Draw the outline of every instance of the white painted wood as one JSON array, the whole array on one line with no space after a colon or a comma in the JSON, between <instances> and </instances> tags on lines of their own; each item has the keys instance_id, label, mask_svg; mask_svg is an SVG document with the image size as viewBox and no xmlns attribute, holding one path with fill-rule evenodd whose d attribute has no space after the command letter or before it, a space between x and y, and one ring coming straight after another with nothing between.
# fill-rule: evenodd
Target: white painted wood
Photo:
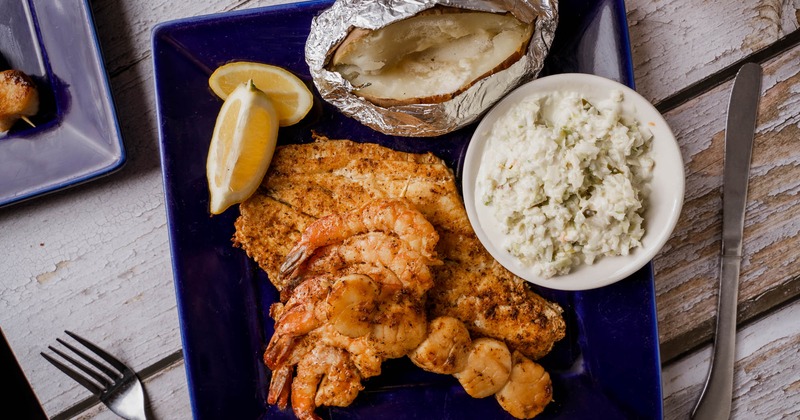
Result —
<instances>
[{"instance_id":1,"label":"white painted wood","mask_svg":"<svg viewBox=\"0 0 800 420\"><path fill-rule=\"evenodd\" d=\"M732 419L751 419L800 418L800 323L796 322L800 314L800 300L737 332ZM708 370L711 347L707 346L666 367L663 372L663 382L665 419L687 419L700 395Z\"/></svg>"},{"instance_id":2,"label":"white painted wood","mask_svg":"<svg viewBox=\"0 0 800 420\"><path fill-rule=\"evenodd\" d=\"M653 102L657 102L682 89L769 45L785 35L797 30L800 17L800 0L683 1L626 0L626 4L637 90Z\"/></svg>"},{"instance_id":3,"label":"white painted wood","mask_svg":"<svg viewBox=\"0 0 800 420\"><path fill-rule=\"evenodd\" d=\"M673 235L654 261L656 271L661 344L672 341L696 328L701 321L711 319L715 313L721 233L721 190L723 162L725 118L732 82L728 82L668 113L666 117L680 144L686 169L686 193L683 211ZM754 301L768 290L777 288L797 277L800 272L800 253L787 251L800 248L800 150L797 146L800 126L800 45L765 64L761 100L753 151L745 222L739 302ZM686 322L685 314L691 314L695 322Z\"/></svg>"},{"instance_id":4,"label":"white painted wood","mask_svg":"<svg viewBox=\"0 0 800 420\"><path fill-rule=\"evenodd\" d=\"M54 415L86 396L87 392L47 363L39 354L67 329L85 336L113 353L136 370L149 365L181 347L168 244L160 169L150 47L151 27L159 21L214 12L277 3L273 1L207 1L178 2L158 1L126 2L110 0L94 2L98 32L107 60L119 62L118 71L111 65L111 82L129 161L120 172L82 186L0 210L0 287L0 323L28 378L48 414Z\"/></svg>"},{"instance_id":5,"label":"white painted wood","mask_svg":"<svg viewBox=\"0 0 800 420\"><path fill-rule=\"evenodd\" d=\"M92 2L96 25L103 48L107 70L110 74L115 75L134 63L149 60L151 53L151 30L159 23L182 18L218 13L234 10L247 9L291 2L291 0L188 0L180 2L165 0L127 1L121 0L101 0Z\"/></svg>"},{"instance_id":6,"label":"white painted wood","mask_svg":"<svg viewBox=\"0 0 800 420\"><path fill-rule=\"evenodd\" d=\"M0 300L0 319L9 341L47 412L53 414L77 400L77 385L45 362L39 354L68 328L105 347L135 368L149 365L180 346L170 268L159 175L155 170L134 179L115 177L65 193L3 210L0 214L0 255L7 257L3 275L3 294Z\"/></svg>"}]
</instances>

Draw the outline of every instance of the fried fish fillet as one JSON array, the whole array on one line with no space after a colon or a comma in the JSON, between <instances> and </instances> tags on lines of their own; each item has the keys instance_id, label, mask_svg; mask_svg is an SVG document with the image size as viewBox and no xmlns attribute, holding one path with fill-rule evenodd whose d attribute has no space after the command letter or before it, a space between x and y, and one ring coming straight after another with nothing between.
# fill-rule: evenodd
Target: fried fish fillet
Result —
<instances>
[{"instance_id":1,"label":"fried fish fillet","mask_svg":"<svg viewBox=\"0 0 800 420\"><path fill-rule=\"evenodd\" d=\"M264 269L279 291L287 285L277 282L280 265L307 225L324 215L349 211L377 198L405 197L411 201L436 229L440 237L436 252L445 263L434 268L435 285L428 293L428 313L431 318L445 315L461 319L474 335L493 337L504 341L511 347L534 359L544 356L566 332L560 306L541 297L528 288L527 284L497 263L480 243L470 225L451 170L433 154L414 154L395 151L378 145L318 137L315 143L283 146L276 150L269 171L257 193L239 206L241 214L235 224L234 244L240 247Z\"/></svg>"}]
</instances>

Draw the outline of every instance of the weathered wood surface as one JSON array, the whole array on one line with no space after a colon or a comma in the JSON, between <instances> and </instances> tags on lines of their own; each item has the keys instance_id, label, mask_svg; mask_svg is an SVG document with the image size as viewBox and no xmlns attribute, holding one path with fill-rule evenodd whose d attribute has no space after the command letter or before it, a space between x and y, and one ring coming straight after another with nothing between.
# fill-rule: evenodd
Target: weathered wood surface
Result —
<instances>
[{"instance_id":1,"label":"weathered wood surface","mask_svg":"<svg viewBox=\"0 0 800 420\"><path fill-rule=\"evenodd\" d=\"M225 0L184 2L154 1L130 2L109 0L92 2L99 40L104 51L121 128L128 154L127 164L120 172L91 183L0 210L0 286L0 323L19 361L48 415L59 413L87 395L86 391L47 363L39 354L69 329L89 338L138 370L157 362L181 347L170 259L160 167L150 44L151 29L158 22L201 14L278 3L274 1L243 1ZM175 376L178 384L185 380L181 369Z\"/></svg>"},{"instance_id":2,"label":"weathered wood surface","mask_svg":"<svg viewBox=\"0 0 800 420\"><path fill-rule=\"evenodd\" d=\"M49 365L38 355L66 329L75 330L111 351L138 370L158 362L180 348L159 166L150 45L151 28L159 21L279 3L284 1L223 0L171 2L164 0L136 1L94 0L92 6L128 153L128 164L119 174L0 211L0 287L0 323L49 415L57 414L87 396L87 392ZM680 139L688 169L687 204L676 234L656 261L660 331L664 353L673 355L708 339L714 307L719 228L719 191L725 107L729 85L722 86L670 112L667 118ZM798 287L798 175L798 49L782 55L767 66L748 208L741 303L745 317L761 312L786 296L796 296ZM708 2L627 0L638 89L656 102L797 30L799 2ZM759 382L737 396L736 407L754 407L734 413L736 418L797 417L797 358L797 331L785 323L799 314L795 304L787 319L773 315L747 327L741 335L747 345L764 343L740 356L740 365L753 374L737 381ZM681 382L664 388L668 418L683 418L704 377L709 349L665 366L665 384ZM178 363L146 382L158 418L188 418L190 414L183 364ZM86 413L86 417L114 418L100 406ZM777 395L759 411L765 395L758 389L773 390Z\"/></svg>"},{"instance_id":3,"label":"weathered wood surface","mask_svg":"<svg viewBox=\"0 0 800 420\"><path fill-rule=\"evenodd\" d=\"M794 0L692 1L665 1L625 0L636 79L637 90L653 102L657 103L684 88L766 47L800 27L800 1Z\"/></svg>"},{"instance_id":4,"label":"weathered wood surface","mask_svg":"<svg viewBox=\"0 0 800 420\"><path fill-rule=\"evenodd\" d=\"M677 227L671 238L655 260L658 314L663 356L665 361L709 339L713 325L718 284L721 229L721 190L723 166L725 118L731 82L722 85L665 115L680 143L687 173L685 204ZM740 293L740 319L748 319L769 309L776 302L798 294L800 269L800 180L800 71L800 47L795 47L764 65L763 94L760 106L753 152L745 222Z\"/></svg>"},{"instance_id":5,"label":"weathered wood surface","mask_svg":"<svg viewBox=\"0 0 800 420\"><path fill-rule=\"evenodd\" d=\"M800 325L797 321L800 316L800 302L797 301L766 318L759 319L737 333L732 419L800 419ZM665 419L687 419L699 397L708 371L711 347L707 346L700 350L690 354L665 367L663 374L664 407Z\"/></svg>"}]
</instances>

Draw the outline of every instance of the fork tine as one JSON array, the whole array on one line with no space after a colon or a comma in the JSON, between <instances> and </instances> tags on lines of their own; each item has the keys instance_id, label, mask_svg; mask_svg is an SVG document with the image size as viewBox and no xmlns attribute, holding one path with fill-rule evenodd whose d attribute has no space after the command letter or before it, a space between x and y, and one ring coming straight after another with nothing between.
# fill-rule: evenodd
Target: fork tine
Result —
<instances>
[{"instance_id":1,"label":"fork tine","mask_svg":"<svg viewBox=\"0 0 800 420\"><path fill-rule=\"evenodd\" d=\"M49 362L57 368L94 394L96 396L100 394L102 390L95 384L70 368L45 353L42 352L41 355L43 357Z\"/></svg>"},{"instance_id":2,"label":"fork tine","mask_svg":"<svg viewBox=\"0 0 800 420\"><path fill-rule=\"evenodd\" d=\"M98 356L120 371L121 374L129 370L123 363L108 353L89 341L69 331L65 331L65 333L74 339L79 342Z\"/></svg>"},{"instance_id":3,"label":"fork tine","mask_svg":"<svg viewBox=\"0 0 800 420\"><path fill-rule=\"evenodd\" d=\"M108 388L112 383L106 378L79 361L65 353L51 346L48 346L49 349L54 352L61 357L90 376L102 386Z\"/></svg>"},{"instance_id":4,"label":"fork tine","mask_svg":"<svg viewBox=\"0 0 800 420\"><path fill-rule=\"evenodd\" d=\"M117 378L121 375L98 361L84 352L78 349L66 342L58 338L55 340L60 343L79 356L107 375L112 378Z\"/></svg>"}]
</instances>

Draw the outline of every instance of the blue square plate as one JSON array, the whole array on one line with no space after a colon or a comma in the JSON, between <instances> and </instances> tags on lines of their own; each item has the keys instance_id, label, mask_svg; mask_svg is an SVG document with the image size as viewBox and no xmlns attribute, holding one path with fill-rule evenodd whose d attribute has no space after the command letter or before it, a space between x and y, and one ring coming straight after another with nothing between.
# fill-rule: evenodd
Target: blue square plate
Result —
<instances>
[{"instance_id":1,"label":"blue square plate","mask_svg":"<svg viewBox=\"0 0 800 420\"><path fill-rule=\"evenodd\" d=\"M239 209L233 208L219 216L209 217L205 159L214 123L222 102L207 87L207 79L215 67L233 60L259 61L279 65L292 70L311 85L303 51L311 19L332 3L324 0L187 19L161 24L153 30L153 51L161 140L161 152L175 282L189 388L195 418L292 418L292 412L265 406L269 373L260 360L273 326L266 309L278 296L263 272L230 243ZM652 269L649 265L626 280L604 288L581 292L540 291L543 295L560 303L565 310L568 334L541 363L548 369L554 382L554 401L539 418L629 419L662 417L661 379ZM414 367L405 358L386 362L383 375L366 381L366 388L350 407L317 410L327 418L416 418L425 419L510 418L492 398L472 399L451 376L429 374ZM582 72L598 74L633 85L624 6L621 0L567 0L561 2L560 24L544 73ZM298 125L281 129L279 143L309 142L311 128L328 137L374 142L411 153L431 150L459 172L474 125L434 140L384 136L342 115L318 98L310 114Z\"/></svg>"},{"instance_id":2,"label":"blue square plate","mask_svg":"<svg viewBox=\"0 0 800 420\"><path fill-rule=\"evenodd\" d=\"M0 138L0 207L75 185L112 172L121 167L125 160L125 153L101 53L96 37L90 8L86 0L3 0L0 13L0 70L11 68L19 69L32 76L40 91L40 111L32 119L37 127L32 128L19 121L6 136Z\"/></svg>"}]
</instances>

